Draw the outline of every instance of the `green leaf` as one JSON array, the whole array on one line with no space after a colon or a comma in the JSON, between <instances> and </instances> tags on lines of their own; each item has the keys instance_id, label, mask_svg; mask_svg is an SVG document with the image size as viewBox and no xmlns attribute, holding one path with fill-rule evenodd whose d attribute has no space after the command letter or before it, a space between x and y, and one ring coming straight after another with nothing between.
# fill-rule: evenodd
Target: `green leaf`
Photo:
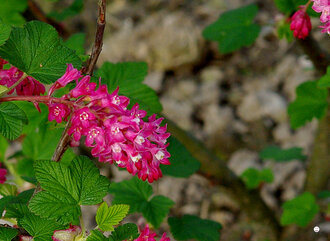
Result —
<instances>
[{"instance_id":1,"label":"green leaf","mask_svg":"<svg viewBox=\"0 0 330 241\"><path fill-rule=\"evenodd\" d=\"M289 22L285 19L284 19L278 23L277 26L277 32L279 39L281 39L286 38L286 40L291 43L294 38L293 32L290 28L290 22Z\"/></svg>"},{"instance_id":2,"label":"green leaf","mask_svg":"<svg viewBox=\"0 0 330 241\"><path fill-rule=\"evenodd\" d=\"M15 198L14 196L5 196L1 198L0 201L0 215L2 218L2 214L8 204L12 202Z\"/></svg>"},{"instance_id":3,"label":"green leaf","mask_svg":"<svg viewBox=\"0 0 330 241\"><path fill-rule=\"evenodd\" d=\"M17 196L8 196L11 197L9 201L4 205L4 207L6 210L6 212L5 217L10 218L22 218L25 214L29 212L28 208L27 207L27 203L30 199L33 193L34 193L34 189L32 189L22 192Z\"/></svg>"},{"instance_id":4,"label":"green leaf","mask_svg":"<svg viewBox=\"0 0 330 241\"><path fill-rule=\"evenodd\" d=\"M34 123L30 126L25 129L28 134L25 138L22 146L23 154L27 157L33 160L47 160L51 159L58 143L65 128L59 128L52 123L46 122L41 121L38 126L39 127L32 130ZM61 162L69 164L75 156L72 149L68 148L62 157Z\"/></svg>"},{"instance_id":5,"label":"green leaf","mask_svg":"<svg viewBox=\"0 0 330 241\"><path fill-rule=\"evenodd\" d=\"M27 6L27 0L2 0L1 3L0 13L0 17L6 24L20 26L24 24L25 20L21 14L26 10Z\"/></svg>"},{"instance_id":6,"label":"green leaf","mask_svg":"<svg viewBox=\"0 0 330 241\"><path fill-rule=\"evenodd\" d=\"M44 191L37 193L30 202L29 207L34 213L44 218L53 219L64 224L70 223L76 220L81 214L80 205L93 205L102 202L102 198L106 195L109 187L109 180L99 174L99 170L87 157L79 156L73 160L70 166L50 161L35 161L35 171L36 177Z\"/></svg>"},{"instance_id":7,"label":"green leaf","mask_svg":"<svg viewBox=\"0 0 330 241\"><path fill-rule=\"evenodd\" d=\"M129 210L129 206L127 205L114 205L110 207L108 207L107 203L103 202L98 209L96 215L96 221L99 228L103 231L113 231L114 229L113 225L114 226L119 224L126 216Z\"/></svg>"},{"instance_id":8,"label":"green leaf","mask_svg":"<svg viewBox=\"0 0 330 241\"><path fill-rule=\"evenodd\" d=\"M8 87L1 85L0 86L0 97L6 93L9 89Z\"/></svg>"},{"instance_id":9,"label":"green leaf","mask_svg":"<svg viewBox=\"0 0 330 241\"><path fill-rule=\"evenodd\" d=\"M98 230L91 230L91 234L88 237L86 241L108 241L108 240L103 234L103 233Z\"/></svg>"},{"instance_id":10,"label":"green leaf","mask_svg":"<svg viewBox=\"0 0 330 241\"><path fill-rule=\"evenodd\" d=\"M259 154L261 159L266 160L264 159L269 159L274 160L278 162L284 162L294 160L305 160L306 158L306 156L302 154L302 148L295 147L284 149L279 148L281 147L275 146L269 146L265 148Z\"/></svg>"},{"instance_id":11,"label":"green leaf","mask_svg":"<svg viewBox=\"0 0 330 241\"><path fill-rule=\"evenodd\" d=\"M47 241L51 240L51 238L55 230L60 230L66 228L63 225L58 223L53 220L42 219L42 218L38 216L31 213L24 215L24 217L19 220L19 224L34 238L34 241Z\"/></svg>"},{"instance_id":12,"label":"green leaf","mask_svg":"<svg viewBox=\"0 0 330 241\"><path fill-rule=\"evenodd\" d=\"M135 223L127 223L123 225L116 228L115 229L112 233L111 231L111 236L109 237L109 241L118 241L131 240L136 239L139 235L138 229Z\"/></svg>"},{"instance_id":13,"label":"green leaf","mask_svg":"<svg viewBox=\"0 0 330 241\"><path fill-rule=\"evenodd\" d=\"M328 66L327 69L327 71L325 75L321 77L319 81L318 82L318 87L321 88L329 88L330 86L330 66Z\"/></svg>"},{"instance_id":14,"label":"green leaf","mask_svg":"<svg viewBox=\"0 0 330 241\"><path fill-rule=\"evenodd\" d=\"M4 162L5 158L6 151L8 147L8 145L9 145L7 140L2 136L0 134L0 162Z\"/></svg>"},{"instance_id":15,"label":"green leaf","mask_svg":"<svg viewBox=\"0 0 330 241\"><path fill-rule=\"evenodd\" d=\"M326 190L319 192L317 196L317 197L322 199L325 198L330 198L330 191Z\"/></svg>"},{"instance_id":16,"label":"green leaf","mask_svg":"<svg viewBox=\"0 0 330 241\"><path fill-rule=\"evenodd\" d=\"M241 177L248 189L253 189L258 187L260 183L267 182L265 183L270 183L273 181L274 177L272 172L271 169L267 169L259 170L252 168L247 168L241 175Z\"/></svg>"},{"instance_id":17,"label":"green leaf","mask_svg":"<svg viewBox=\"0 0 330 241\"><path fill-rule=\"evenodd\" d=\"M3 241L10 241L18 235L18 230L13 228L5 227L0 227L0 240Z\"/></svg>"},{"instance_id":18,"label":"green leaf","mask_svg":"<svg viewBox=\"0 0 330 241\"><path fill-rule=\"evenodd\" d=\"M1 45L6 42L6 41L9 37L10 35L11 29L10 25L5 24L1 19L0 17L0 45ZM0 94L1 96L1 92L0 90Z\"/></svg>"},{"instance_id":19,"label":"green leaf","mask_svg":"<svg viewBox=\"0 0 330 241\"><path fill-rule=\"evenodd\" d=\"M76 53L80 58L83 62L87 60L89 56L85 55L84 43L85 45L86 34L84 33L78 33L73 35L71 37L64 42L64 45L69 48L75 51Z\"/></svg>"},{"instance_id":20,"label":"green leaf","mask_svg":"<svg viewBox=\"0 0 330 241\"><path fill-rule=\"evenodd\" d=\"M287 201L282 205L283 211L280 222L282 226L286 225L295 224L301 227L306 227L318 212L319 211L319 207L316 203L315 198L311 193L307 192L306 192L291 200Z\"/></svg>"},{"instance_id":21,"label":"green leaf","mask_svg":"<svg viewBox=\"0 0 330 241\"><path fill-rule=\"evenodd\" d=\"M183 144L179 142L180 141L173 137L169 137L168 142L170 144L167 149L171 156L170 160L171 164L169 165L161 165L161 169L164 175L172 176L177 177L188 177L196 172L200 167L200 162L191 155L190 153Z\"/></svg>"},{"instance_id":22,"label":"green leaf","mask_svg":"<svg viewBox=\"0 0 330 241\"><path fill-rule=\"evenodd\" d=\"M113 63L105 62L102 66L97 72L97 76L101 77L102 83L108 85L109 92L114 91L119 85L119 94L124 95L130 98L131 106L136 103L140 104L140 108L146 110L151 113L157 113L161 111L162 107L156 94L152 89L142 83L144 79L147 74L148 70L147 64L143 62L133 62Z\"/></svg>"},{"instance_id":23,"label":"green leaf","mask_svg":"<svg viewBox=\"0 0 330 241\"><path fill-rule=\"evenodd\" d=\"M147 204L147 205L143 206L141 211L148 222L149 222L156 228L158 228L161 224L164 219L168 214L170 209L175 203L170 199L166 197L161 195L157 195L152 198Z\"/></svg>"},{"instance_id":24,"label":"green leaf","mask_svg":"<svg viewBox=\"0 0 330 241\"><path fill-rule=\"evenodd\" d=\"M327 100L327 89L321 89L317 88L317 81L309 81L303 83L297 87L296 92L297 97L296 97L295 101L290 104L288 108L288 112L290 119L290 123L292 128L297 128L304 125L307 121L311 121L314 117L320 119L326 114L326 110L328 105Z\"/></svg>"},{"instance_id":25,"label":"green leaf","mask_svg":"<svg viewBox=\"0 0 330 241\"><path fill-rule=\"evenodd\" d=\"M220 52L226 54L234 51L244 46L248 46L252 44L258 36L260 31L260 26L252 22L253 21L258 11L258 7L254 4L251 4L246 6L232 10L226 12L220 15L219 19L204 29L202 34L205 39L219 42L219 48Z\"/></svg>"},{"instance_id":26,"label":"green leaf","mask_svg":"<svg viewBox=\"0 0 330 241\"><path fill-rule=\"evenodd\" d=\"M66 69L66 64L71 63L78 68L81 66L81 61L74 51L64 46L60 40L56 31L52 26L42 22L32 21L24 25L24 28L13 28L9 38L0 48L0 56L19 69L24 72L45 84L50 84L54 82L63 75Z\"/></svg>"},{"instance_id":27,"label":"green leaf","mask_svg":"<svg viewBox=\"0 0 330 241\"><path fill-rule=\"evenodd\" d=\"M4 102L0 104L0 134L1 134L5 137L11 140L13 140L19 137L22 131L23 127L23 123L27 123L27 119L25 113L16 105L10 102Z\"/></svg>"},{"instance_id":28,"label":"green leaf","mask_svg":"<svg viewBox=\"0 0 330 241\"><path fill-rule=\"evenodd\" d=\"M68 18L71 17L72 17L78 14L82 11L84 6L83 1L84 0L74 0L74 2L67 8L60 12L51 12L49 15L49 16L54 18L58 21L63 21Z\"/></svg>"},{"instance_id":29,"label":"green leaf","mask_svg":"<svg viewBox=\"0 0 330 241\"><path fill-rule=\"evenodd\" d=\"M170 227L171 232L176 240L188 240L195 239L199 241L216 241L220 240L220 229L223 227L219 223L206 219L202 219L197 216L189 215L185 215L181 218L171 217L168 220Z\"/></svg>"},{"instance_id":30,"label":"green leaf","mask_svg":"<svg viewBox=\"0 0 330 241\"><path fill-rule=\"evenodd\" d=\"M161 223L168 213L170 208L170 207L174 205L173 201L163 196L156 196L150 199L153 192L151 187L148 183L144 182L136 177L134 177L130 180L123 181L119 183L113 183L110 187L109 192L114 195L112 203L115 204L126 204L130 206L130 210L129 213L138 212L142 213L145 218L155 227L159 227Z\"/></svg>"},{"instance_id":31,"label":"green leaf","mask_svg":"<svg viewBox=\"0 0 330 241\"><path fill-rule=\"evenodd\" d=\"M0 194L3 196L16 196L17 192L17 187L15 185L7 184L9 183L5 183L0 185Z\"/></svg>"}]
</instances>

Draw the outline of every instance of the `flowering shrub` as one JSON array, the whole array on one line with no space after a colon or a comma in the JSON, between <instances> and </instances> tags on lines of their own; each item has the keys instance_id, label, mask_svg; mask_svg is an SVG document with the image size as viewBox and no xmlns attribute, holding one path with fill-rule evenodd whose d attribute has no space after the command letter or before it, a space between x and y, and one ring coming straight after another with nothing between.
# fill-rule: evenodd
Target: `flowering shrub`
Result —
<instances>
[{"instance_id":1,"label":"flowering shrub","mask_svg":"<svg viewBox=\"0 0 330 241\"><path fill-rule=\"evenodd\" d=\"M33 1L29 1L29 11L44 22L34 20L27 22L21 14L28 9L28 0L5 0L0 11L0 205L1 217L7 224L0 224L0 240L71 241L156 241L182 240L215 241L220 240L221 223L187 214L180 217L168 216L175 203L167 197L154 193L152 184L164 175L180 178L187 178L198 171L215 185L222 184L229 188L251 220L267 224L273 231L267 234L270 240L277 240L283 226L295 224L301 227L307 226L322 209L318 204L318 198L328 197L329 193L325 192L317 198L309 190L282 204L283 212L279 221L255 191L260 191L265 183L272 183L274 176L270 168L262 169L248 168L239 176L234 175L225 162L212 153L198 141L160 115L162 107L155 91L142 83L147 73L147 64L139 62L105 63L93 73L102 47L102 39L105 25L106 1L100 0L96 36L90 56L86 56L82 45L69 43L84 35L74 35L65 41L60 38L57 29L63 36L67 34L62 24L58 22L77 14L83 9L83 1L75 0L64 12L52 12L43 16ZM227 54L253 44L262 29L258 15L258 7L255 3L225 12L216 21L205 28L202 34L205 39L218 42L220 53ZM323 76L316 81L307 81L298 86L295 100L289 105L288 112L292 129L298 128L315 118L320 120L327 115L330 68L326 54L316 48L307 52ZM307 45L312 30L311 17L320 17L322 32L330 34L330 0L292 1L275 0L276 7L285 15L277 26L279 37L285 36L289 40L294 36ZM260 159L281 162L308 159L298 147L284 149L271 145L260 152ZM109 163L120 170L126 169L133 177L120 182L110 182L109 178L100 174L100 167L110 167ZM97 205L94 228L87 230L84 224L82 206ZM19 143L22 148L9 157L7 150L12 141ZM126 216L134 213L141 214L137 225L126 221ZM160 234L157 230L166 220L171 230ZM111 195L111 206L105 200L107 195ZM239 235L245 239L250 236Z\"/></svg>"}]
</instances>

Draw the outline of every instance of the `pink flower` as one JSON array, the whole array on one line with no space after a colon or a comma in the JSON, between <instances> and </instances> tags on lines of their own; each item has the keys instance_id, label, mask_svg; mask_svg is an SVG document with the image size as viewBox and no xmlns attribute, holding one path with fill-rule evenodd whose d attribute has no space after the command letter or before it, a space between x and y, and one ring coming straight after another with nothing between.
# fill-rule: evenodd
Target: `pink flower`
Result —
<instances>
[{"instance_id":1,"label":"pink flower","mask_svg":"<svg viewBox=\"0 0 330 241\"><path fill-rule=\"evenodd\" d=\"M291 23L290 28L293 32L294 36L297 38L303 39L307 37L312 28L310 18L306 12L305 11L304 6L300 6L301 9L295 12L295 13L291 18Z\"/></svg>"},{"instance_id":2,"label":"pink flower","mask_svg":"<svg viewBox=\"0 0 330 241\"><path fill-rule=\"evenodd\" d=\"M53 234L52 239L54 241L74 241L77 236L81 234L82 231L80 227L75 225L70 225L70 226L68 229L64 230L55 230Z\"/></svg>"},{"instance_id":3,"label":"pink flower","mask_svg":"<svg viewBox=\"0 0 330 241\"><path fill-rule=\"evenodd\" d=\"M320 32L324 33L328 33L330 36L330 20L329 22L322 26L319 27L322 28L322 31Z\"/></svg>"},{"instance_id":4,"label":"pink flower","mask_svg":"<svg viewBox=\"0 0 330 241\"><path fill-rule=\"evenodd\" d=\"M71 107L73 112L70 127L67 133L72 136L71 145L78 146L82 135L86 137L85 142L85 146L92 147L91 154L102 162L114 163L122 168L126 168L128 172L150 182L156 180L162 176L160 165L170 165L169 159L170 155L166 149L168 145L166 141L170 134L166 132L168 127L161 125L163 118L156 119L156 115L151 116L147 121L143 119L146 115L146 111L139 109L139 105L135 104L131 110L127 109L129 102L129 97L119 95L119 87L110 94L106 85L100 85L96 90L96 83L90 82L91 78L87 75L78 80L76 87L70 91L70 93L61 97L62 100L75 102ZM56 104L51 104L49 107L49 120L55 120L60 123L69 114L69 108L64 105ZM73 71L70 66L69 71Z\"/></svg>"},{"instance_id":5,"label":"pink flower","mask_svg":"<svg viewBox=\"0 0 330 241\"><path fill-rule=\"evenodd\" d=\"M0 182L1 184L5 183L6 180L7 170L3 168L0 168Z\"/></svg>"},{"instance_id":6,"label":"pink flower","mask_svg":"<svg viewBox=\"0 0 330 241\"><path fill-rule=\"evenodd\" d=\"M324 23L330 20L330 0L311 0L314 2L312 8L315 12L322 13L320 17L320 21L323 23Z\"/></svg>"},{"instance_id":7,"label":"pink flower","mask_svg":"<svg viewBox=\"0 0 330 241\"><path fill-rule=\"evenodd\" d=\"M16 87L16 91L17 95L27 96L32 95L37 95L44 94L45 92L45 87L39 82L33 78L31 77L27 77Z\"/></svg>"},{"instance_id":8,"label":"pink flower","mask_svg":"<svg viewBox=\"0 0 330 241\"><path fill-rule=\"evenodd\" d=\"M149 229L149 225L147 224L143 230L141 231L140 236L136 239L133 241L156 241L155 236L156 238L157 234L153 232ZM160 241L170 241L170 238L166 237L166 233L163 233L162 237L161 237Z\"/></svg>"},{"instance_id":9,"label":"pink flower","mask_svg":"<svg viewBox=\"0 0 330 241\"><path fill-rule=\"evenodd\" d=\"M4 65L8 63L7 61L1 58L0 59L0 70L2 70Z\"/></svg>"},{"instance_id":10,"label":"pink flower","mask_svg":"<svg viewBox=\"0 0 330 241\"><path fill-rule=\"evenodd\" d=\"M70 110L66 105L59 103L48 104L49 112L48 120L51 121L56 120L57 123L61 123L63 119L66 120L67 120L68 115L70 114Z\"/></svg>"},{"instance_id":11,"label":"pink flower","mask_svg":"<svg viewBox=\"0 0 330 241\"><path fill-rule=\"evenodd\" d=\"M136 239L133 241L156 241L155 238L157 235L157 234L153 232L149 229L149 225L147 224L143 230L141 231L140 236Z\"/></svg>"},{"instance_id":12,"label":"pink flower","mask_svg":"<svg viewBox=\"0 0 330 241\"><path fill-rule=\"evenodd\" d=\"M55 90L66 86L69 83L74 80L78 80L81 76L80 71L74 68L72 64L68 64L67 67L65 74L54 83L49 90L48 94L49 96L52 95Z\"/></svg>"}]
</instances>

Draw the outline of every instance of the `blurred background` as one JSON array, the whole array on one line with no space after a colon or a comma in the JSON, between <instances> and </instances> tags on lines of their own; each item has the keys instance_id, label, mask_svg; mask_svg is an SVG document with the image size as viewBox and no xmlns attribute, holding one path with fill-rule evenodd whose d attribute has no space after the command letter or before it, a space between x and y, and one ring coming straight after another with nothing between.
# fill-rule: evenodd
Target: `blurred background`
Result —
<instances>
[{"instance_id":1,"label":"blurred background","mask_svg":"<svg viewBox=\"0 0 330 241\"><path fill-rule=\"evenodd\" d=\"M206 41L202 36L203 29L217 19L221 13L256 1L242 0L110 0L107 6L107 23L105 32L103 49L98 62L98 68L105 61L115 62L126 61L142 61L148 63L149 71L145 83L155 90L159 96L163 107L163 114L183 129L189 132L216 153L218 157L226 161L233 172L239 175L249 167L262 168L270 168L274 175L274 181L260 188L261 196L269 207L279 216L282 203L297 196L302 190L306 175L306 163L299 161L280 163L260 160L259 151L270 145L277 145L283 148L296 147L303 147L303 154L310 156L317 127L317 121L313 121L295 131L290 128L287 112L288 104L295 99L295 89L302 82L315 79L313 65L294 41L289 43L285 40L279 40L276 34L276 21L281 17L272 0L257 1L259 9L256 22L262 26L261 33L253 45L230 54L223 55L219 53L217 43ZM226 188L220 187L201 175L196 174L187 179L164 177L154 184L155 192L169 197L176 203L170 212L175 215L193 214L219 222L223 225L221 240L247 240L266 241L268 229L266 225L250 223L241 211L241 207L227 193ZM97 0L85 0L82 13L63 22L63 26L71 33L85 32L86 36L85 46L89 54L94 40L97 12ZM73 0L63 0L54 4L43 0L35 0L45 12L62 9L71 4ZM102 170L103 174L111 175L113 181L121 181L129 175L125 172L119 172L116 168L105 165ZM317 222L324 234L315 236L315 240L326 241L330 233L330 223L325 221L323 217L318 217ZM323 34L316 28L313 34L325 47L330 50L329 37ZM95 208L85 218L94 227ZM160 230L169 230L165 222Z\"/></svg>"}]
</instances>

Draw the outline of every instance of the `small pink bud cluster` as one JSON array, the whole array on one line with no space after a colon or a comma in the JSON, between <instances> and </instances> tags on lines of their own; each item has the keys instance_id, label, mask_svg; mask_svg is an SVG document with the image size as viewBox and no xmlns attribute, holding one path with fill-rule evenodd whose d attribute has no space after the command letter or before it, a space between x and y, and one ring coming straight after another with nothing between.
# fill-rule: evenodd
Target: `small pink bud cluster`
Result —
<instances>
[{"instance_id":1,"label":"small pink bud cluster","mask_svg":"<svg viewBox=\"0 0 330 241\"><path fill-rule=\"evenodd\" d=\"M322 27L321 25L322 31L322 32L330 34L330 0L311 0L314 2L312 8L315 12L322 13L320 17L320 21L325 24Z\"/></svg>"},{"instance_id":2,"label":"small pink bud cluster","mask_svg":"<svg viewBox=\"0 0 330 241\"><path fill-rule=\"evenodd\" d=\"M146 121L142 119L146 116L146 111L139 109L139 105L135 104L131 110L127 109L129 102L129 98L118 95L118 87L113 93L109 93L106 85L101 85L96 89L97 84L91 81L91 76L82 76L79 71L69 64L65 74L53 84L48 95L51 95L55 90L63 87L75 79L77 86L68 93L61 97L62 103L48 103L49 111L49 121L54 120L59 123L67 119L72 111L71 124L68 133L73 136L71 144L73 147L79 145L81 137L85 135L85 145L92 148L91 152L93 156L99 158L100 162L116 163L119 167L127 169L129 173L136 175L143 180L147 179L150 183L162 176L160 168L160 164L170 165L169 159L170 155L166 149L168 145L166 141L170 134L166 132L166 126L160 126L163 118L156 119L156 115L153 115Z\"/></svg>"},{"instance_id":3,"label":"small pink bud cluster","mask_svg":"<svg viewBox=\"0 0 330 241\"><path fill-rule=\"evenodd\" d=\"M6 169L2 168L0 168L0 184L1 184L5 183L6 179L7 171ZM0 166L1 167L1 163Z\"/></svg>"},{"instance_id":4,"label":"small pink bud cluster","mask_svg":"<svg viewBox=\"0 0 330 241\"><path fill-rule=\"evenodd\" d=\"M36 95L44 94L45 92L45 87L39 82L33 78L31 77L26 77L22 82L15 87L17 95L25 96ZM22 77L23 73L23 72L19 70L15 67L13 66L8 69L3 69L3 66L8 63L8 62L0 58L0 85L6 85L4 86L10 87L14 84ZM7 93L9 94L13 93L14 89Z\"/></svg>"},{"instance_id":5,"label":"small pink bud cluster","mask_svg":"<svg viewBox=\"0 0 330 241\"><path fill-rule=\"evenodd\" d=\"M15 88L8 92L8 94L12 94L16 89L16 94L20 96L38 96L45 93L45 86L33 78L29 76L25 78L15 87ZM4 85L5 86L10 87L16 83L23 76L23 72L13 66L8 69L3 69L3 66L8 63L8 62L0 58L0 85ZM40 111L40 109L38 103L34 103L35 107Z\"/></svg>"},{"instance_id":6,"label":"small pink bud cluster","mask_svg":"<svg viewBox=\"0 0 330 241\"><path fill-rule=\"evenodd\" d=\"M293 32L293 33L296 38L304 39L309 35L309 31L310 33L312 27L310 18L308 14L306 13L306 9L304 5L302 5L301 7L300 5L300 10L296 11L292 17L291 18L291 23L290 28Z\"/></svg>"},{"instance_id":7,"label":"small pink bud cluster","mask_svg":"<svg viewBox=\"0 0 330 241\"><path fill-rule=\"evenodd\" d=\"M149 228L148 223L142 231L141 230L140 236L136 239L133 241L156 241L155 236L156 238L157 234L151 231ZM165 234L164 232L160 240L158 241L170 241L170 238L166 236L166 232Z\"/></svg>"}]
</instances>

